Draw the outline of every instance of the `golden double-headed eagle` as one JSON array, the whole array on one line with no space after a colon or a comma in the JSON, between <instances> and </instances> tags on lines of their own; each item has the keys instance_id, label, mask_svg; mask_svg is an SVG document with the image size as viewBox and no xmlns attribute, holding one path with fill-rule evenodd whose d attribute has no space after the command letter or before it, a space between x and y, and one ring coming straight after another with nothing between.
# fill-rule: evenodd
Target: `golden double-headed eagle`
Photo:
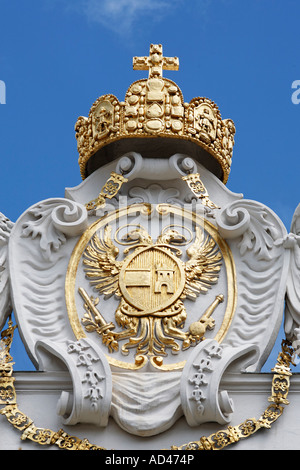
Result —
<instances>
[{"instance_id":1,"label":"golden double-headed eagle","mask_svg":"<svg viewBox=\"0 0 300 470\"><path fill-rule=\"evenodd\" d=\"M106 225L102 231L94 235L85 250L83 262L86 276L95 290L106 298L115 295L120 301L115 313L116 324L123 329L119 332L110 331L116 326L111 323L105 328L100 329L104 343L111 349L117 350L119 340L130 339L122 348L123 355L129 353L128 348L136 348L137 354L164 356L167 348L171 348L172 353L178 353L181 347L176 340L181 340L183 350L203 339L205 331L214 327L214 321L210 316L218 303L223 301L223 295L217 296L209 311L197 321L190 324L188 332L183 330L187 315L183 302L185 298L196 299L199 294L207 292L218 280L222 264L222 255L218 246L213 238L196 226L194 241L186 251L188 260L184 263L180 258L183 252L178 246L186 244L186 238L173 228L169 227L163 230L155 242L143 226L138 226L124 237L129 245L123 252L124 257L123 261L118 261L119 249L113 242L111 225ZM88 331L92 331L95 317L92 322L91 309L86 309L87 311L82 321Z\"/></svg>"}]
</instances>

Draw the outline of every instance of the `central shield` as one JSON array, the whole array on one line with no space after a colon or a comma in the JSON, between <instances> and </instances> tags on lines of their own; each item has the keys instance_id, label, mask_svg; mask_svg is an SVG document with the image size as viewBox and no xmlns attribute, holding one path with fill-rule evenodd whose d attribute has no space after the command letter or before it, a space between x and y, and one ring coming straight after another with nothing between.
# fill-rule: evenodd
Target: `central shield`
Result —
<instances>
[{"instance_id":1,"label":"central shield","mask_svg":"<svg viewBox=\"0 0 300 470\"><path fill-rule=\"evenodd\" d=\"M185 283L185 273L181 261L172 254L167 248L154 246L155 247L145 247L134 253L126 259L120 273L119 284L122 295L127 302L135 309L134 316L140 316L152 315L155 316L166 316L166 310L181 296ZM168 312L169 316L173 312Z\"/></svg>"}]
</instances>

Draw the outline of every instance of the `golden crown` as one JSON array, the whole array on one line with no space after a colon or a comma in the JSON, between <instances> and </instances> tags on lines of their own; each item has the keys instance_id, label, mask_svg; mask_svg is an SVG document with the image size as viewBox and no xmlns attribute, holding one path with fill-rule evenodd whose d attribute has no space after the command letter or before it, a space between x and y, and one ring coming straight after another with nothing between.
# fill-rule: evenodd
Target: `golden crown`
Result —
<instances>
[{"instance_id":1,"label":"golden crown","mask_svg":"<svg viewBox=\"0 0 300 470\"><path fill-rule=\"evenodd\" d=\"M133 57L133 70L149 70L149 79L141 79L131 84L125 96L125 102L120 102L113 94L107 94L98 98L92 106L88 117L79 117L75 126L81 176L84 179L95 170L112 159L117 158L128 151L140 152L144 157L151 156L168 157L175 153L187 153L208 168L226 184L230 171L234 143L235 127L233 121L229 119L222 120L219 110L216 104L208 98L202 97L193 98L189 103L185 103L180 88L172 81L162 76L162 70L179 70L179 61L177 57L163 57L162 45L151 44L149 57ZM149 145L149 139L156 139L155 145Z\"/></svg>"}]
</instances>

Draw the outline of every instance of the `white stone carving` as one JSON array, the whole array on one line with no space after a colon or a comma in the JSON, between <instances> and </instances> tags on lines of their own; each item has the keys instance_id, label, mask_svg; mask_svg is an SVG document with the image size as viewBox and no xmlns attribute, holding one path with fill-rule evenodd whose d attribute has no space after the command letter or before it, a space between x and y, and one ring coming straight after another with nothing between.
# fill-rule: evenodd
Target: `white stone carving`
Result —
<instances>
[{"instance_id":1,"label":"white stone carving","mask_svg":"<svg viewBox=\"0 0 300 470\"><path fill-rule=\"evenodd\" d=\"M9 265L9 275L13 285L12 296L13 309L18 323L20 333L23 338L31 358L35 365L39 368L35 350L35 343L43 337L53 341L62 341L67 337L70 327L66 313L64 289L64 279L70 255L76 239L86 226L86 212L83 206L73 201L58 198L43 201L28 209L19 219L15 225L9 241L10 260ZM75 213L77 213L77 220L75 220Z\"/></svg>"},{"instance_id":2,"label":"white stone carving","mask_svg":"<svg viewBox=\"0 0 300 470\"><path fill-rule=\"evenodd\" d=\"M272 349L281 323L289 261L289 251L278 240L284 240L287 234L282 222L270 209L254 201L243 200L241 195L232 193L212 174L185 155L176 155L170 158L145 159L132 152L96 171L76 188L66 188L66 198L48 199L31 207L18 219L9 238L9 276L12 289L12 303L21 336L36 367L46 371L68 370L72 379L73 393L64 391L59 399L58 412L65 423L70 425L82 422L105 426L109 415L126 432L140 436L151 436L168 430L183 414L190 426L212 421L228 423L233 412L233 404L226 390L219 389L224 372L259 371ZM115 364L122 359L120 351L115 354L116 362L109 365L100 338L92 335L76 341L67 312L65 294L65 280L71 255L82 233L102 216L122 207L137 203L158 204L165 203L190 210L199 210L217 229L230 248L235 265L234 270L237 294L235 310L228 330L220 345L214 338L214 332L208 331L208 338L194 348L179 352L178 361L186 362L182 369L162 370L151 368L150 360L146 369L137 370L123 369ZM119 194L97 213L88 215L84 205L97 196L112 171L122 171L130 181L122 187ZM199 172L211 199L219 208L208 212L180 177L190 171ZM198 321L217 293L208 293L193 302L187 299L185 304L189 321ZM154 232L159 233L159 221L154 209L151 214L133 214L130 223L148 222L154 226ZM114 313L119 301L113 298L100 300L99 307L106 319ZM228 286L224 268L218 283L218 293L226 294ZM214 319L221 324L225 309L226 302L215 311ZM85 280L83 271L79 276L80 283ZM166 357L166 364L174 362L173 358ZM80 308L84 311L81 298Z\"/></svg>"},{"instance_id":3,"label":"white stone carving","mask_svg":"<svg viewBox=\"0 0 300 470\"><path fill-rule=\"evenodd\" d=\"M128 373L129 372L114 371L112 375L113 387L111 414L114 419L122 429L132 434L140 436L153 436L169 429L183 414L181 405L180 392L180 383L181 371L165 372L155 373L149 370L146 373L141 371Z\"/></svg>"},{"instance_id":4,"label":"white stone carving","mask_svg":"<svg viewBox=\"0 0 300 470\"><path fill-rule=\"evenodd\" d=\"M144 159L141 154L134 152L129 152L121 157L116 166L116 171L119 173L123 173L129 181L139 178L158 181L165 180L170 180L184 175L188 172L196 172L197 167L194 161L188 155L176 154L167 159L163 158L150 158Z\"/></svg>"},{"instance_id":5,"label":"white stone carving","mask_svg":"<svg viewBox=\"0 0 300 470\"><path fill-rule=\"evenodd\" d=\"M32 216L31 220L23 224L23 229L22 236L27 237L29 236L33 239L40 237L40 247L45 259L50 259L53 252L58 251L61 245L65 243L67 236L75 236L81 234L87 227L87 211L83 205L63 199L49 199L28 210L28 215Z\"/></svg>"},{"instance_id":6,"label":"white stone carving","mask_svg":"<svg viewBox=\"0 0 300 470\"><path fill-rule=\"evenodd\" d=\"M77 341L69 341L65 343L58 344L51 341L38 341L36 345L37 355L41 354L43 350L56 356L65 363L70 373L73 384L73 394L63 391L57 405L57 413L62 416L64 424L69 425L74 425L80 423L92 423L102 427L107 425L110 411L112 390L111 373L107 360L101 350L91 343L88 338Z\"/></svg>"},{"instance_id":7,"label":"white stone carving","mask_svg":"<svg viewBox=\"0 0 300 470\"><path fill-rule=\"evenodd\" d=\"M244 200L242 201L235 201L222 209L216 216L216 223L222 236L227 240L236 260L236 272L238 287L237 313L234 318L229 332L224 342L234 347L247 344L257 345L260 350L260 356L256 365L252 366L251 370L259 370L269 355L279 330L282 319L289 260L289 255L281 244L276 243L286 235L286 230L282 222L269 208L255 201Z\"/></svg>"},{"instance_id":8,"label":"white stone carving","mask_svg":"<svg viewBox=\"0 0 300 470\"><path fill-rule=\"evenodd\" d=\"M188 423L191 426L197 426L203 423L212 421L221 424L229 423L234 409L233 401L229 396L227 390L220 390L220 383L223 375L232 362L237 359L244 362L244 367L254 362L258 352L256 346L243 346L235 348L220 345L217 341L207 339L198 345L191 353L182 373L181 382L181 400L184 413Z\"/></svg>"},{"instance_id":9,"label":"white stone carving","mask_svg":"<svg viewBox=\"0 0 300 470\"><path fill-rule=\"evenodd\" d=\"M87 217L87 211L84 205L73 202L74 201L63 200L62 203L53 209L51 216L53 223L56 229L61 232L70 237L74 237L83 233L88 226Z\"/></svg>"},{"instance_id":10,"label":"white stone carving","mask_svg":"<svg viewBox=\"0 0 300 470\"><path fill-rule=\"evenodd\" d=\"M235 202L224 208L217 216L216 220L221 235L226 239L234 239L242 237L238 244L241 255L245 255L247 251L253 251L259 260L270 260L273 256L272 250L274 246L274 242L282 235L282 229L275 220L273 222L270 216L271 212L268 208L254 201L245 200L243 201Z\"/></svg>"},{"instance_id":11,"label":"white stone carving","mask_svg":"<svg viewBox=\"0 0 300 470\"><path fill-rule=\"evenodd\" d=\"M129 198L130 203L154 203L158 204L163 203L178 204L182 205L182 200L180 192L177 188L170 188L164 189L161 185L157 184L152 184L145 188L139 186L135 186L131 188L128 192Z\"/></svg>"},{"instance_id":12,"label":"white stone carving","mask_svg":"<svg viewBox=\"0 0 300 470\"><path fill-rule=\"evenodd\" d=\"M115 162L110 163L100 168L94 172L85 180L76 187L72 188L66 188L65 193L66 198L82 204L90 201L98 196L101 189L110 175L111 171L115 171L123 174L129 180L127 184L122 187L117 197L108 201L105 207L96 214L99 217L116 208L116 206L135 203L134 196L129 195L131 188L137 187L145 189L153 184L158 184L165 191L172 189L179 191L181 197L174 196L177 204L180 198L181 204L190 202L197 200L185 183L181 181L180 177L190 172L199 172L203 178L209 194L214 194L214 201L218 206L223 206L237 199L241 199L242 195L233 193L224 186L217 177L212 174L203 166L194 162L188 155L177 154L168 158L159 158L148 159L135 152L129 152ZM167 198L174 197L165 192ZM162 200L162 194L160 197L161 202L168 202Z\"/></svg>"},{"instance_id":13,"label":"white stone carving","mask_svg":"<svg viewBox=\"0 0 300 470\"><path fill-rule=\"evenodd\" d=\"M12 308L11 307L10 292L8 270L8 262L7 258L8 244L9 237L14 224L6 217L0 212L0 331L1 331L5 323L7 317L10 313Z\"/></svg>"},{"instance_id":14,"label":"white stone carving","mask_svg":"<svg viewBox=\"0 0 300 470\"><path fill-rule=\"evenodd\" d=\"M294 213L291 226L290 233L281 240L283 245L290 253L290 263L287 284L285 316L285 331L287 338L291 341L295 340L298 342L297 346L300 344L300 267L300 203ZM294 346L299 355L299 347Z\"/></svg>"}]
</instances>

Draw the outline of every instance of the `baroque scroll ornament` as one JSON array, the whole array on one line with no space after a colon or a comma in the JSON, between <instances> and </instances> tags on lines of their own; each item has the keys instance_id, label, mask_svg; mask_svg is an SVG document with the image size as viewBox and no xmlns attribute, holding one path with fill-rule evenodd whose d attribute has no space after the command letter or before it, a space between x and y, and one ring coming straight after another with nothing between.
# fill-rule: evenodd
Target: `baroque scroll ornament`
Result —
<instances>
[{"instance_id":1,"label":"baroque scroll ornament","mask_svg":"<svg viewBox=\"0 0 300 470\"><path fill-rule=\"evenodd\" d=\"M114 295L121 299L114 316L117 324L122 328L122 332L114 332L115 325L111 322L107 323L96 307L99 300L89 296L83 288L78 289L83 299L86 312L82 320L87 332L97 331L110 351L119 349L118 341L130 338L128 342L122 346L122 353L128 355L128 348L135 348L138 355L163 356L167 355L166 349L170 348L173 354L180 352L180 346L176 340L180 340L182 350L186 349L202 340L207 329L214 329L215 322L211 315L219 303L224 301L223 295L219 295L198 321L192 323L187 331L181 330L188 316L182 301L187 298L195 299L199 294L207 292L218 280L222 262L222 254L214 239L196 227L195 241L186 251L188 262L181 261L182 250L177 247L187 242L186 237L173 228L165 228L155 242L144 227L138 226L127 233L125 240L135 243L124 250L125 258L121 261L117 260L119 250L112 240L112 228L108 223L100 233L93 236L85 250L83 257L83 263L86 275L95 290L106 297Z\"/></svg>"}]
</instances>

